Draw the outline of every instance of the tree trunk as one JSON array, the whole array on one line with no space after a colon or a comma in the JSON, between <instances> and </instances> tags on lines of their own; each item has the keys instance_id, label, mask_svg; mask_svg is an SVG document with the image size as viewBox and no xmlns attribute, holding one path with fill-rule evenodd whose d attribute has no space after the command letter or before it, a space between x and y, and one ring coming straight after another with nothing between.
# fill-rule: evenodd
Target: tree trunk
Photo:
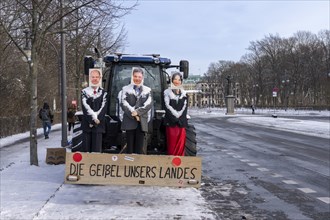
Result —
<instances>
[{"instance_id":1,"label":"tree trunk","mask_svg":"<svg viewBox=\"0 0 330 220\"><path fill-rule=\"evenodd\" d=\"M31 75L30 102L31 109L30 122L30 165L33 165L38 166L38 162L37 143L37 116L38 112L37 97L37 74L38 76L37 69L37 64L32 62L29 62L29 71ZM33 58L32 61L34 60Z\"/></svg>"}]
</instances>

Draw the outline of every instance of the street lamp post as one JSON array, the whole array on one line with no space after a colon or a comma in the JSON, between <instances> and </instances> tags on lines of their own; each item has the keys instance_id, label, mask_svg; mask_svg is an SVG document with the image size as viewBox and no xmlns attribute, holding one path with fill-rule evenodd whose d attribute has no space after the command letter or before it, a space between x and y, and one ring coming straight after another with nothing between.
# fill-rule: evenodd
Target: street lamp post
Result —
<instances>
[{"instance_id":1,"label":"street lamp post","mask_svg":"<svg viewBox=\"0 0 330 220\"><path fill-rule=\"evenodd\" d=\"M288 88L290 80L288 79L284 80L282 80L282 82L284 89L284 102L286 102L286 105L285 110L287 110L289 103L289 97Z\"/></svg>"},{"instance_id":2,"label":"street lamp post","mask_svg":"<svg viewBox=\"0 0 330 220\"><path fill-rule=\"evenodd\" d=\"M211 101L211 94L212 93L208 92L208 108L210 112L210 107L211 103L210 105Z\"/></svg>"},{"instance_id":3,"label":"street lamp post","mask_svg":"<svg viewBox=\"0 0 330 220\"><path fill-rule=\"evenodd\" d=\"M257 97L257 87L260 85L256 84L253 84L254 94L254 102L253 103L255 107L257 104L257 100L258 102Z\"/></svg>"},{"instance_id":4,"label":"street lamp post","mask_svg":"<svg viewBox=\"0 0 330 220\"><path fill-rule=\"evenodd\" d=\"M61 64L61 55L55 45L49 40L45 38L43 39L46 40L51 46L54 50L56 54L58 61L57 60L58 64L57 64L58 66L58 94L60 98L61 94L61 73L62 69Z\"/></svg>"},{"instance_id":5,"label":"street lamp post","mask_svg":"<svg viewBox=\"0 0 330 220\"><path fill-rule=\"evenodd\" d=\"M66 57L65 42L64 25L64 21L63 17L62 17L60 25L61 29L61 77L61 93L62 115L62 135L61 146L65 148L68 144L67 135L67 108L66 79ZM61 0L60 3L61 11L61 15L63 15L63 0Z\"/></svg>"},{"instance_id":6,"label":"street lamp post","mask_svg":"<svg viewBox=\"0 0 330 220\"><path fill-rule=\"evenodd\" d=\"M272 91L274 110L274 115L273 113L272 117L277 118L276 111L276 102L277 94L279 90L276 86L275 86Z\"/></svg>"}]
</instances>

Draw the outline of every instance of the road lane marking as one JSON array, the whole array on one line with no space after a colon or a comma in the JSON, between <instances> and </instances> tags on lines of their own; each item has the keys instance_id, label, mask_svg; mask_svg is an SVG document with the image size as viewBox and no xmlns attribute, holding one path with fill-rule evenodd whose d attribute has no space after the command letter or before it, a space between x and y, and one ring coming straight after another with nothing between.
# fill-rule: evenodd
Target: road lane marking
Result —
<instances>
[{"instance_id":1,"label":"road lane marking","mask_svg":"<svg viewBox=\"0 0 330 220\"><path fill-rule=\"evenodd\" d=\"M312 189L308 188L296 188L299 190L307 194L310 193L316 193L316 191ZM330 197L317 197L317 199L327 204L330 204ZM240 158L242 157L228 150L220 150L227 153L226 154L230 155L235 158ZM292 180L283 180L281 181L287 184L292 185L298 184L296 181ZM262 172L266 172L270 171L269 169L261 167L258 168L258 170ZM281 175L276 173L272 173L271 176L275 178L284 177ZM248 165L253 167L258 166L260 165L256 163L247 163ZM240 159L241 162L250 162L250 160L246 159Z\"/></svg>"},{"instance_id":2,"label":"road lane marking","mask_svg":"<svg viewBox=\"0 0 330 220\"><path fill-rule=\"evenodd\" d=\"M329 204L330 204L330 197L318 197L316 198L323 202Z\"/></svg>"},{"instance_id":3,"label":"road lane marking","mask_svg":"<svg viewBox=\"0 0 330 220\"><path fill-rule=\"evenodd\" d=\"M305 193L315 193L317 192L309 188L299 188L297 189Z\"/></svg>"},{"instance_id":4,"label":"road lane marking","mask_svg":"<svg viewBox=\"0 0 330 220\"><path fill-rule=\"evenodd\" d=\"M266 168L265 168L256 168L259 170L263 172L266 172L270 170Z\"/></svg>"},{"instance_id":5,"label":"road lane marking","mask_svg":"<svg viewBox=\"0 0 330 220\"><path fill-rule=\"evenodd\" d=\"M283 177L282 175L275 173L274 172L271 176L276 178Z\"/></svg>"},{"instance_id":6,"label":"road lane marking","mask_svg":"<svg viewBox=\"0 0 330 220\"><path fill-rule=\"evenodd\" d=\"M260 166L256 163L248 163L249 166Z\"/></svg>"},{"instance_id":7,"label":"road lane marking","mask_svg":"<svg viewBox=\"0 0 330 220\"><path fill-rule=\"evenodd\" d=\"M287 184L298 184L298 183L292 180L283 180L281 181Z\"/></svg>"}]
</instances>

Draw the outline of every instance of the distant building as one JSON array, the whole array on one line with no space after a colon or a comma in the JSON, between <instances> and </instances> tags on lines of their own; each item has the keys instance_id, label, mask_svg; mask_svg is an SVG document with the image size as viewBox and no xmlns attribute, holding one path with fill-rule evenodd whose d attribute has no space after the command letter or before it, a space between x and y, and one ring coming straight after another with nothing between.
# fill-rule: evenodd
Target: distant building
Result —
<instances>
[{"instance_id":1,"label":"distant building","mask_svg":"<svg viewBox=\"0 0 330 220\"><path fill-rule=\"evenodd\" d=\"M200 80L201 80L201 76L197 75L190 75L187 79L183 80L183 86L187 93L189 97L188 102L188 107L200 107L200 102L201 90L197 89L197 85Z\"/></svg>"},{"instance_id":2,"label":"distant building","mask_svg":"<svg viewBox=\"0 0 330 220\"><path fill-rule=\"evenodd\" d=\"M225 107L226 103L226 86L225 82L209 82L205 80L202 76L196 75L192 75L183 81L183 86L187 93L189 97L189 104L188 102L189 107L199 107L203 108L208 107ZM235 97L235 104L241 105L239 84L235 83L232 89L233 89L232 93Z\"/></svg>"},{"instance_id":3,"label":"distant building","mask_svg":"<svg viewBox=\"0 0 330 220\"><path fill-rule=\"evenodd\" d=\"M220 107L224 106L225 102L225 97L223 85L220 83L208 82L204 81L200 81L197 86L201 91L201 97L200 101L201 103L201 107Z\"/></svg>"}]
</instances>

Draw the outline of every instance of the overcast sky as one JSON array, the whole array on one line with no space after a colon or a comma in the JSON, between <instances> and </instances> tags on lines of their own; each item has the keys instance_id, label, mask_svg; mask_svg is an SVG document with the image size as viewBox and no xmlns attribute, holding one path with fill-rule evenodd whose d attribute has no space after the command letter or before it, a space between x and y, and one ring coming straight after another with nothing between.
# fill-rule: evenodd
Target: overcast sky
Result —
<instances>
[{"instance_id":1,"label":"overcast sky","mask_svg":"<svg viewBox=\"0 0 330 220\"><path fill-rule=\"evenodd\" d=\"M209 64L220 60L239 61L242 56L248 52L246 49L252 41L260 40L271 34L277 34L281 37L291 37L298 31L310 31L316 34L321 30L330 29L329 24L330 0L316 1L289 1L285 0L269 1L168 1L159 1L140 0L136 9L125 18L125 26L128 33L128 45L123 52L137 54L156 53L171 59L173 64L178 64L179 60L184 59L190 61L190 74L203 74L207 71Z\"/></svg>"}]
</instances>

